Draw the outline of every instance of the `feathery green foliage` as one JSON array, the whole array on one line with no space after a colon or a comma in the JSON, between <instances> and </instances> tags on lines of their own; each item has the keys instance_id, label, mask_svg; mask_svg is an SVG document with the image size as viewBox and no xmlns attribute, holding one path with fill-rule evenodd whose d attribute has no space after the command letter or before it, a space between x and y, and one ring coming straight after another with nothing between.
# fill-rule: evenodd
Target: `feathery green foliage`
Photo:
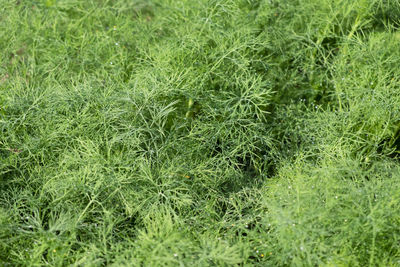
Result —
<instances>
[{"instance_id":1,"label":"feathery green foliage","mask_svg":"<svg viewBox=\"0 0 400 267\"><path fill-rule=\"evenodd\" d=\"M0 0L0 206L0 265L9 266L187 266L398 266L400 262L400 110L399 65L400 59L400 2L381 0L184 0L115 0L52 0L24 1Z\"/></svg>"}]
</instances>

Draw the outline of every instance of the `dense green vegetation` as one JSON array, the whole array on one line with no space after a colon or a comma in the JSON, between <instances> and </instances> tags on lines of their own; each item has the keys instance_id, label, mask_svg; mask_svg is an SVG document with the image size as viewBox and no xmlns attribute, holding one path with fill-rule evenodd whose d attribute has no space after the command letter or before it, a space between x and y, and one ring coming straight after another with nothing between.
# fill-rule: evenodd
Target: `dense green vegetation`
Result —
<instances>
[{"instance_id":1,"label":"dense green vegetation","mask_svg":"<svg viewBox=\"0 0 400 267\"><path fill-rule=\"evenodd\" d=\"M400 0L114 0L26 0L22 1L0 0L0 266L105 266L254 266L400 266L400 261L400 64Z\"/></svg>"}]
</instances>

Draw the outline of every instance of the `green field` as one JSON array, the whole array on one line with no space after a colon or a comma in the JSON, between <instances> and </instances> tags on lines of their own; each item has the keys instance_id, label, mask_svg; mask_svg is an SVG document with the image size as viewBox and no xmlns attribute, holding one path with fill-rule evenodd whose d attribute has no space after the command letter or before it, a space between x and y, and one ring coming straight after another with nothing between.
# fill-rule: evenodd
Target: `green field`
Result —
<instances>
[{"instance_id":1,"label":"green field","mask_svg":"<svg viewBox=\"0 0 400 267\"><path fill-rule=\"evenodd\" d=\"M35 0L0 0L0 266L363 266L400 266L400 0Z\"/></svg>"}]
</instances>

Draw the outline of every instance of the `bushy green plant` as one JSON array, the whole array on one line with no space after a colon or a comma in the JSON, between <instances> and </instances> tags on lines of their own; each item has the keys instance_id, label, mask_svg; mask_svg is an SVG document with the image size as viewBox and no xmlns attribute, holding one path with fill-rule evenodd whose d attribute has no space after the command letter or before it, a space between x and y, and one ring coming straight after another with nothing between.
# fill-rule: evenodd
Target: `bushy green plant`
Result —
<instances>
[{"instance_id":1,"label":"bushy green plant","mask_svg":"<svg viewBox=\"0 0 400 267\"><path fill-rule=\"evenodd\" d=\"M398 266L400 258L398 153L400 148L398 68L400 53L398 28L399 2L378 0L327 1L315 0L228 0L74 1L21 1L1 0L0 5L0 227L0 265L11 266L73 265L80 266L174 266L178 265L213 266L253 265L302 266Z\"/></svg>"}]
</instances>

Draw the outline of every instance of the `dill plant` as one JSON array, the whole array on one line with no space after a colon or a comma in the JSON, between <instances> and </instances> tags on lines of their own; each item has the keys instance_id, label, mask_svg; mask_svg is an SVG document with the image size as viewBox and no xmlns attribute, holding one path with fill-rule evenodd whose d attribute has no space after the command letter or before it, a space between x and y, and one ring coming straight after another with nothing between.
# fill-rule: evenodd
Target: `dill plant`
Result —
<instances>
[{"instance_id":1,"label":"dill plant","mask_svg":"<svg viewBox=\"0 0 400 267\"><path fill-rule=\"evenodd\" d=\"M7 266L55 265L173 266L180 265L213 266L251 265L304 266L396 266L399 262L399 131L398 108L400 103L398 83L399 37L398 1L368 0L336 1L273 0L131 1L21 1L1 0L0 11L0 93L0 264Z\"/></svg>"}]
</instances>

